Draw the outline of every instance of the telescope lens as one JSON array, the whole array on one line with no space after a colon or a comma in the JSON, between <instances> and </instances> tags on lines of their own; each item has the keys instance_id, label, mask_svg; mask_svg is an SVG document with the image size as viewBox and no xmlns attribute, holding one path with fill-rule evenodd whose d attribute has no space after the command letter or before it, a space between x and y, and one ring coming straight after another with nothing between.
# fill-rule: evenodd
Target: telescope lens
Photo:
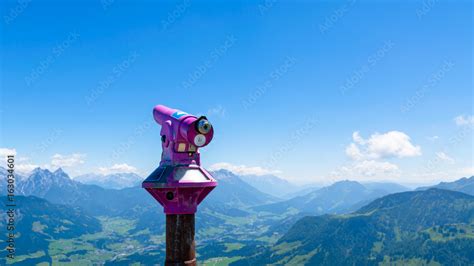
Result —
<instances>
[{"instance_id":1,"label":"telescope lens","mask_svg":"<svg viewBox=\"0 0 474 266\"><path fill-rule=\"evenodd\" d=\"M200 119L197 124L197 130L202 134L206 134L211 130L212 126L209 122L208 120L204 119Z\"/></svg>"}]
</instances>

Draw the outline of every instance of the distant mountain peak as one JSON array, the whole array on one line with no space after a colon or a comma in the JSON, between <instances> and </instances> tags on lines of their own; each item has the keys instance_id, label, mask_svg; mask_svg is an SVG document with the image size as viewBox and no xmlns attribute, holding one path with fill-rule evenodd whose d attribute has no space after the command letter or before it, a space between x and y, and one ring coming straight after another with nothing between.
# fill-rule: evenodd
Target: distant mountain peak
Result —
<instances>
[{"instance_id":1,"label":"distant mountain peak","mask_svg":"<svg viewBox=\"0 0 474 266\"><path fill-rule=\"evenodd\" d=\"M211 172L220 173L224 173L235 174L229 170L225 169L219 169Z\"/></svg>"},{"instance_id":2,"label":"distant mountain peak","mask_svg":"<svg viewBox=\"0 0 474 266\"><path fill-rule=\"evenodd\" d=\"M62 168L61 167L59 168L52 173L56 175L58 174L62 174L60 175L64 174L65 175L66 174Z\"/></svg>"},{"instance_id":3,"label":"distant mountain peak","mask_svg":"<svg viewBox=\"0 0 474 266\"><path fill-rule=\"evenodd\" d=\"M60 183L69 182L73 182L73 181L69 176L63 169L59 168L53 172L47 169L43 169L38 167L39 168L36 168L32 171L27 179L34 179L38 180L39 179L46 180L50 180L54 182L62 182Z\"/></svg>"},{"instance_id":4,"label":"distant mountain peak","mask_svg":"<svg viewBox=\"0 0 474 266\"><path fill-rule=\"evenodd\" d=\"M216 178L218 180L225 179L229 179L237 177L237 175L230 171L225 169L218 169L220 170L212 171L211 173L215 179Z\"/></svg>"},{"instance_id":5,"label":"distant mountain peak","mask_svg":"<svg viewBox=\"0 0 474 266\"><path fill-rule=\"evenodd\" d=\"M353 190L366 190L366 187L360 183L356 181L348 180L343 180L334 183L326 188L328 190L334 190L343 189L348 190L346 189Z\"/></svg>"},{"instance_id":6,"label":"distant mountain peak","mask_svg":"<svg viewBox=\"0 0 474 266\"><path fill-rule=\"evenodd\" d=\"M342 181L338 181L333 184L334 185L362 185L362 184L356 181L352 180L340 180Z\"/></svg>"},{"instance_id":7,"label":"distant mountain peak","mask_svg":"<svg viewBox=\"0 0 474 266\"><path fill-rule=\"evenodd\" d=\"M52 173L47 169L42 169L41 167L38 167L34 168L32 172L31 173L31 174L42 173Z\"/></svg>"}]
</instances>

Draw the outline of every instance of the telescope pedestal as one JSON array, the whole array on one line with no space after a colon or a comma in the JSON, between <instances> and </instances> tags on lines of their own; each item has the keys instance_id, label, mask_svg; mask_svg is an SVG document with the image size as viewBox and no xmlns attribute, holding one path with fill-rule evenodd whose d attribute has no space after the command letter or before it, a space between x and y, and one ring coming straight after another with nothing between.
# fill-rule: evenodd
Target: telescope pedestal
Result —
<instances>
[{"instance_id":1,"label":"telescope pedestal","mask_svg":"<svg viewBox=\"0 0 474 266\"><path fill-rule=\"evenodd\" d=\"M165 266L193 266L197 265L195 254L195 242L194 238L195 234L195 214L180 214L178 215L172 214L170 215L166 215L166 257Z\"/></svg>"}]
</instances>

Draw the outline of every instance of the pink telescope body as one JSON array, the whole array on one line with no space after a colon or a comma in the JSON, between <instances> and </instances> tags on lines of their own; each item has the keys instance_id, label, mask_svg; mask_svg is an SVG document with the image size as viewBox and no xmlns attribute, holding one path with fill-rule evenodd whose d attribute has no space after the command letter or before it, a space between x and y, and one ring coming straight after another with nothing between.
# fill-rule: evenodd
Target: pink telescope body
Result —
<instances>
[{"instance_id":1,"label":"pink telescope body","mask_svg":"<svg viewBox=\"0 0 474 266\"><path fill-rule=\"evenodd\" d=\"M213 137L214 131L212 126L205 116L197 117L184 112L166 107L167 106L159 105L153 109L153 115L156 122L161 125L161 131L162 153L160 165L142 184L142 187L146 189L164 208L165 214L195 214L198 205L217 185L217 181L204 169L200 165L200 159L199 148L203 147L209 144Z\"/></svg>"}]
</instances>

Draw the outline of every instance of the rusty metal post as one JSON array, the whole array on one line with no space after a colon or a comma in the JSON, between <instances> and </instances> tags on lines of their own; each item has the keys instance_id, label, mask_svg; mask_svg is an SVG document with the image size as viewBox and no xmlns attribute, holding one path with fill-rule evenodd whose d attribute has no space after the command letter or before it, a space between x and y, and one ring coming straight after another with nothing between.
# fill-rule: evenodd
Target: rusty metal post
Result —
<instances>
[{"instance_id":1,"label":"rusty metal post","mask_svg":"<svg viewBox=\"0 0 474 266\"><path fill-rule=\"evenodd\" d=\"M193 266L197 265L195 254L195 242L194 238L195 234L195 214L168 214L166 217L166 257L165 266Z\"/></svg>"}]
</instances>

